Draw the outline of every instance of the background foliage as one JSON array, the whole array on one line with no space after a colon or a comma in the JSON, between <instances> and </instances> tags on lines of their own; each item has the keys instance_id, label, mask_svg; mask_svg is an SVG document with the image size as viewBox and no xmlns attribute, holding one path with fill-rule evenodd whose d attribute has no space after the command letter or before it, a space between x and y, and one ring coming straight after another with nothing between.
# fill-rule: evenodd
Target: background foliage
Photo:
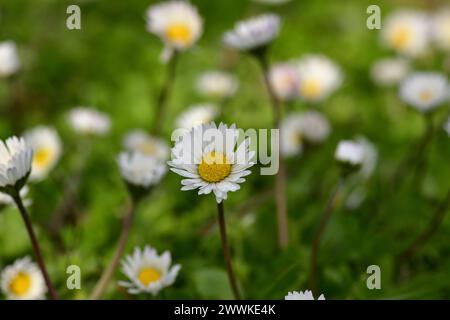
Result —
<instances>
[{"instance_id":1,"label":"background foliage","mask_svg":"<svg viewBox=\"0 0 450 320\"><path fill-rule=\"evenodd\" d=\"M297 1L273 8L243 0L193 1L205 20L205 33L196 47L182 55L163 133L168 141L177 115L190 104L204 101L194 90L193 81L202 71L221 67L228 68L240 78L238 94L227 105L222 120L246 128L265 128L271 125L271 110L256 63L247 56L240 56L223 50L220 40L223 32L241 18L268 11L278 12L283 18L282 32L271 48L272 61L291 59L310 52L324 53L337 62L345 73L344 87L319 107L332 122L333 133L326 143L306 155L289 161L289 186L288 191L291 243L285 251L277 250L274 203L269 195L274 177L260 176L256 167L241 191L231 194L226 204L228 227L235 267L245 297L255 299L282 299L289 291L306 289L312 238L329 193L337 178L338 171L332 158L338 140L362 134L371 140L379 150L379 162L374 176L367 184L369 196L357 210L349 210L344 207L345 193L339 200L339 207L326 231L319 257L319 290L329 299L397 298L450 298L450 245L448 239L450 222L447 218L431 240L404 266L400 278L394 271L394 256L407 246L429 223L436 202L446 194L450 177L448 136L440 129L430 149L424 187L420 189L409 180L398 190L390 190L387 181L396 165L422 133L424 126L421 117L398 100L396 90L377 88L369 78L369 67L376 59L393 55L380 45L378 31L366 29L366 8L374 1ZM108 1L104 0L76 1L82 11L82 31L70 31L65 27L67 6L75 1L45 0L4 0L0 5L0 40L12 39L19 44L23 70L14 81L19 87L22 106L14 115L5 111L8 83L0 83L0 135L2 139L39 124L54 125L64 141L64 154L51 178L30 186L33 203L30 208L51 274L63 298L86 298L112 254L120 228L120 219L128 199L115 162L124 133L133 128L151 128L155 98L163 82L164 66L157 60L163 46L158 39L146 32L144 14L151 0ZM155 192L140 205L127 250L129 254L134 246L149 244L161 251L170 250L174 261L184 266L174 286L163 291L163 298L232 298L222 260L218 230L215 225L216 212L212 196L198 197L195 192L180 192L180 177L169 172ZM113 129L108 136L82 141L68 128L65 112L76 105L91 105L110 114L113 120ZM13 207L0 212L0 268L31 252L28 239L19 215ZM64 189L79 161L85 161L73 219L69 219L57 236L51 234L48 227ZM377 1L384 14L400 7L433 8L444 1ZM82 271L82 291L66 290L66 266L78 264ZM380 265L382 272L382 290L368 290L366 286L366 267L373 264ZM442 57L435 53L417 62L417 69L443 70ZM114 285L110 285L106 297L116 299L128 297ZM297 102L288 106L290 110L305 110L305 104ZM125 279L118 270L114 279ZM444 119L446 109L436 117Z\"/></svg>"}]
</instances>

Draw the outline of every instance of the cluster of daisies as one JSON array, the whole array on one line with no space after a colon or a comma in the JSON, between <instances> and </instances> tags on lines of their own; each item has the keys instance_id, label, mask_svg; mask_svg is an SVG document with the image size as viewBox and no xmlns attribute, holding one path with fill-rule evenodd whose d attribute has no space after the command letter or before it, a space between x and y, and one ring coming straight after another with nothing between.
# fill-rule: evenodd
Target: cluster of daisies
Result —
<instances>
[{"instance_id":1,"label":"cluster of daisies","mask_svg":"<svg viewBox=\"0 0 450 320\"><path fill-rule=\"evenodd\" d=\"M174 129L183 129L171 150L164 140L141 129L133 129L123 137L123 150L117 157L118 169L129 191L132 201L137 201L160 183L168 168L182 177L182 190L198 190L198 194L214 194L217 203L227 200L228 192L237 192L254 164L255 152L250 150L249 139L239 140L239 131L235 125L215 124L215 120L222 114L225 102L236 94L240 83L232 74L219 70L211 70L199 75L194 87L206 101L189 106L175 121ZM425 55L433 43L441 50L450 50L450 8L431 15L413 11L397 12L388 18L382 32L383 43L395 51L399 56L375 62L370 74L377 83L385 85L400 84L400 96L403 102L426 114L449 99L449 85L445 75L434 72L411 72L412 59ZM339 66L324 54L308 54L297 59L275 63L269 68L267 77L275 98L283 104L297 99L307 106L307 111L288 113L281 122L280 150L283 157L296 157L312 146L324 142L331 134L331 126L327 118L318 110L320 105L341 87L344 76ZM23 138L13 137L0 142L0 206L12 205L11 193L16 192L25 198L28 189L26 183L35 183L44 180L57 165L63 153L62 139L54 127L38 126L23 133ZM161 55L162 61L168 62L176 55L195 46L203 32L203 21L196 8L188 2L173 0L150 6L147 12L147 30L162 40L164 47ZM178 264L172 265L171 254L167 251L159 255L153 247L135 248L133 253L122 260L122 270L129 280L118 282L132 294L147 293L155 295L164 288L173 284L181 268ZM232 30L224 33L223 42L226 46L255 55L263 55L270 44L280 32L280 18L274 14L265 14L236 23ZM27 257L16 261L2 271L0 281L2 291L9 299L43 299L47 291L42 275L37 265ZM376 148L364 137L339 142L335 152L335 159L347 170L358 171L363 178L370 176L376 164ZM85 139L106 135L112 129L109 115L90 107L76 107L67 114L68 122L74 131ZM21 66L15 42L0 42L0 77L9 77L20 71ZM311 291L288 293L286 300L314 300ZM203 140L205 131L211 136L222 138L212 142ZM361 200L356 195L349 204L354 206ZM288 1L272 0L257 0L274 4ZM450 120L443 126L450 136ZM321 294L317 300L326 299Z\"/></svg>"}]
</instances>

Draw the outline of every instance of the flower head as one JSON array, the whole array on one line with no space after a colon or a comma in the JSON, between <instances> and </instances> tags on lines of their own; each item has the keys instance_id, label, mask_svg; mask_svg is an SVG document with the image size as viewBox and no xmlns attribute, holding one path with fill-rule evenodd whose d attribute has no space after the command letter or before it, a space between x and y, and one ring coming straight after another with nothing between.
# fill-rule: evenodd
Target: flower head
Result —
<instances>
[{"instance_id":1,"label":"flower head","mask_svg":"<svg viewBox=\"0 0 450 320\"><path fill-rule=\"evenodd\" d=\"M235 77L230 74L224 72L218 71L211 71L202 74L197 80L196 87L199 93L206 97L214 99L225 99L230 97L234 95L237 90L238 86L238 81Z\"/></svg>"},{"instance_id":2,"label":"flower head","mask_svg":"<svg viewBox=\"0 0 450 320\"><path fill-rule=\"evenodd\" d=\"M129 184L145 188L148 188L159 183L159 182L166 171L166 166L161 160L138 152L128 153L130 152L123 152L119 154L117 161L123 179Z\"/></svg>"},{"instance_id":3,"label":"flower head","mask_svg":"<svg viewBox=\"0 0 450 320\"><path fill-rule=\"evenodd\" d=\"M321 55L307 55L298 61L297 67L298 69L299 83L298 88L300 97L304 100L310 102L318 102L322 101L331 95L341 85L343 77L339 68L336 64L326 57Z\"/></svg>"},{"instance_id":4,"label":"flower head","mask_svg":"<svg viewBox=\"0 0 450 320\"><path fill-rule=\"evenodd\" d=\"M382 40L386 46L405 56L414 57L421 55L427 50L429 43L429 23L426 14L418 11L408 10L402 10L393 13L386 18L382 31Z\"/></svg>"},{"instance_id":5,"label":"flower head","mask_svg":"<svg viewBox=\"0 0 450 320\"><path fill-rule=\"evenodd\" d=\"M229 46L242 51L251 51L263 48L270 44L274 38L279 34L280 18L274 14L264 14L247 20L238 22L235 26L233 30L226 32L223 38L224 43Z\"/></svg>"},{"instance_id":6,"label":"flower head","mask_svg":"<svg viewBox=\"0 0 450 320\"><path fill-rule=\"evenodd\" d=\"M20 190L24 185L29 174L30 174L33 154L32 150L25 142L23 138L11 137L4 142L0 140L0 192L5 192L10 193L13 189L16 191Z\"/></svg>"},{"instance_id":7,"label":"flower head","mask_svg":"<svg viewBox=\"0 0 450 320\"><path fill-rule=\"evenodd\" d=\"M285 296L285 300L315 300L313 295L312 292L313 291L307 290L298 292L297 291L289 292L287 296ZM325 298L323 294L322 294L316 299L319 300L325 300Z\"/></svg>"},{"instance_id":8,"label":"flower head","mask_svg":"<svg viewBox=\"0 0 450 320\"><path fill-rule=\"evenodd\" d=\"M0 42L0 77L8 77L16 73L20 68L20 62L17 50L16 44L12 41L7 41L3 42Z\"/></svg>"},{"instance_id":9,"label":"flower head","mask_svg":"<svg viewBox=\"0 0 450 320\"><path fill-rule=\"evenodd\" d=\"M30 260L29 256L15 261L12 265L6 267L1 274L1 289L8 299L15 300L36 300L45 298L45 294L47 290L42 274L37 265Z\"/></svg>"},{"instance_id":10,"label":"flower head","mask_svg":"<svg viewBox=\"0 0 450 320\"><path fill-rule=\"evenodd\" d=\"M134 250L133 254L126 257L122 262L122 271L128 278L130 282L120 281L119 285L127 288L129 293L133 294L146 293L150 293L155 296L160 290L173 284L181 268L178 264L171 267L171 257L170 252L166 251L162 255L158 255L155 249L154 249L149 246L145 246L143 250L137 247Z\"/></svg>"},{"instance_id":11,"label":"flower head","mask_svg":"<svg viewBox=\"0 0 450 320\"><path fill-rule=\"evenodd\" d=\"M73 129L77 132L81 134L103 135L109 132L110 127L111 123L110 117L106 114L89 107L78 107L71 110L68 117L69 122Z\"/></svg>"},{"instance_id":12,"label":"flower head","mask_svg":"<svg viewBox=\"0 0 450 320\"><path fill-rule=\"evenodd\" d=\"M143 154L149 156L162 160L167 160L169 157L170 151L169 147L164 140L154 137L150 135L142 129L135 129L126 134L123 140L123 145L126 150L130 152L138 152Z\"/></svg>"},{"instance_id":13,"label":"flower head","mask_svg":"<svg viewBox=\"0 0 450 320\"><path fill-rule=\"evenodd\" d=\"M339 142L335 153L335 157L337 161L346 165L353 167L359 167L363 163L364 157L364 150L363 146L359 143L354 141L348 140L344 140Z\"/></svg>"},{"instance_id":14,"label":"flower head","mask_svg":"<svg viewBox=\"0 0 450 320\"><path fill-rule=\"evenodd\" d=\"M202 19L199 15L196 8L186 1L173 0L153 5L148 8L147 13L147 30L161 38L162 41L170 48L178 50L184 50L190 48L200 37L203 31L203 23Z\"/></svg>"},{"instance_id":15,"label":"flower head","mask_svg":"<svg viewBox=\"0 0 450 320\"><path fill-rule=\"evenodd\" d=\"M214 192L218 204L227 198L227 193L236 191L240 189L240 184L246 180L243 178L251 173L248 169L255 164L251 161L255 154L255 152L249 150L249 140L245 139L239 146L237 143L239 132L234 125L228 127L222 123L217 127L215 123L211 123L195 127L183 135L176 141L175 145L172 149L172 160L168 162L171 170L185 178L180 182L183 186L180 190L188 190L199 189L198 194L208 194Z\"/></svg>"},{"instance_id":16,"label":"flower head","mask_svg":"<svg viewBox=\"0 0 450 320\"><path fill-rule=\"evenodd\" d=\"M432 21L432 35L435 45L439 48L443 50L450 51L450 7L447 7L440 10L433 16Z\"/></svg>"},{"instance_id":17,"label":"flower head","mask_svg":"<svg viewBox=\"0 0 450 320\"><path fill-rule=\"evenodd\" d=\"M177 125L177 128L191 129L192 128L202 124L209 123L215 119L218 114L218 110L216 106L211 104L201 104L197 105L194 105L190 107L178 117L176 121Z\"/></svg>"},{"instance_id":18,"label":"flower head","mask_svg":"<svg viewBox=\"0 0 450 320\"><path fill-rule=\"evenodd\" d=\"M269 80L272 88L274 92L278 99L283 100L291 100L298 96L299 78L298 72L296 68L293 64L289 63L280 63L272 66L269 72Z\"/></svg>"},{"instance_id":19,"label":"flower head","mask_svg":"<svg viewBox=\"0 0 450 320\"><path fill-rule=\"evenodd\" d=\"M401 99L420 112L426 112L438 107L441 103L449 98L450 88L446 77L438 73L428 72L420 72L409 75L402 83L400 89L400 95Z\"/></svg>"},{"instance_id":20,"label":"flower head","mask_svg":"<svg viewBox=\"0 0 450 320\"><path fill-rule=\"evenodd\" d=\"M49 171L53 169L60 157L62 149L62 143L57 133L53 128L42 126L38 126L24 133L24 138L28 146L30 146L33 150L32 170L30 176L30 180L40 180L44 178L48 175Z\"/></svg>"},{"instance_id":21,"label":"flower head","mask_svg":"<svg viewBox=\"0 0 450 320\"><path fill-rule=\"evenodd\" d=\"M386 59L382 59L375 62L371 69L371 76L375 83L379 85L386 86L396 85L400 82L406 77L410 70L410 66L408 60L401 58L388 58Z\"/></svg>"}]
</instances>

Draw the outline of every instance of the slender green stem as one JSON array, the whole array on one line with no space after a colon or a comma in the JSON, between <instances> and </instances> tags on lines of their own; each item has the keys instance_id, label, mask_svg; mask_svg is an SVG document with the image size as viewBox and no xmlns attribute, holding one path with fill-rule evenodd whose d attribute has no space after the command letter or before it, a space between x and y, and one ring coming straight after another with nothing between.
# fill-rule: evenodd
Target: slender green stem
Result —
<instances>
[{"instance_id":1,"label":"slender green stem","mask_svg":"<svg viewBox=\"0 0 450 320\"><path fill-rule=\"evenodd\" d=\"M434 212L433 216L428 226L411 244L396 257L396 269L399 270L403 262L408 259L412 257L424 244L435 234L439 227L442 223L444 219L445 214L449 211L450 203L450 189L444 198L436 208Z\"/></svg>"},{"instance_id":2,"label":"slender green stem","mask_svg":"<svg viewBox=\"0 0 450 320\"><path fill-rule=\"evenodd\" d=\"M107 287L119 263L126 245L130 232L134 218L136 205L132 200L129 206L128 205L127 211L123 219L122 230L112 259L109 265L102 274L91 295L90 300L96 300L100 299Z\"/></svg>"},{"instance_id":3,"label":"slender green stem","mask_svg":"<svg viewBox=\"0 0 450 320\"><path fill-rule=\"evenodd\" d=\"M340 192L344 182L344 178L340 178L330 196L321 218L319 226L315 234L313 242L310 260L309 286L308 288L314 292L316 291L316 283L317 263L318 255L322 238L325 230L329 222L335 207L335 203L338 196Z\"/></svg>"},{"instance_id":4,"label":"slender green stem","mask_svg":"<svg viewBox=\"0 0 450 320\"><path fill-rule=\"evenodd\" d=\"M275 182L275 196L277 212L278 238L278 243L281 249L287 247L289 241L287 208L286 191L286 179L285 166L283 157L279 154L279 167ZM269 66L265 52L258 55L257 56L264 78L266 88L270 98L273 111L273 129L280 129L280 124L282 117L282 106L275 94L270 83L269 74Z\"/></svg>"},{"instance_id":5,"label":"slender green stem","mask_svg":"<svg viewBox=\"0 0 450 320\"><path fill-rule=\"evenodd\" d=\"M176 72L176 68L179 57L179 53L175 51L173 55L167 65L167 72L165 81L162 87L157 100L156 106L156 110L153 128L152 129L152 134L157 135L160 133L162 124L163 124L166 108L167 102L171 91L175 81Z\"/></svg>"},{"instance_id":6,"label":"slender green stem","mask_svg":"<svg viewBox=\"0 0 450 320\"><path fill-rule=\"evenodd\" d=\"M33 229L32 224L26 209L18 192L17 192L12 196L21 215L27 230L34 252L37 262L43 276L45 282L48 288L51 299L56 300L58 299L58 295L51 281L46 268L44 262L39 244L36 236Z\"/></svg>"},{"instance_id":7,"label":"slender green stem","mask_svg":"<svg viewBox=\"0 0 450 320\"><path fill-rule=\"evenodd\" d=\"M235 275L233 269L231 260L231 256L228 241L226 231L226 225L224 213L223 201L217 204L218 212L218 217L220 233L222 245L223 254L225 262L229 280L232 291L236 300L240 300L241 298L240 292L237 283Z\"/></svg>"}]
</instances>

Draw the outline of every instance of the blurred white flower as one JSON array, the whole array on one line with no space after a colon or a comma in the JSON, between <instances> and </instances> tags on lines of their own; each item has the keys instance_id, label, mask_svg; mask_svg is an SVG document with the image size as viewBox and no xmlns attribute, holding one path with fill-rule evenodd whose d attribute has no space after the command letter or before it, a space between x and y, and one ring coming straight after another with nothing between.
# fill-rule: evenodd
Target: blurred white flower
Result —
<instances>
[{"instance_id":1,"label":"blurred white flower","mask_svg":"<svg viewBox=\"0 0 450 320\"><path fill-rule=\"evenodd\" d=\"M280 26L280 18L274 14L265 14L242 21L236 23L233 30L226 32L223 38L223 40L226 45L242 51L249 51L259 49L264 47L271 43L274 38L278 35Z\"/></svg>"},{"instance_id":2,"label":"blurred white flower","mask_svg":"<svg viewBox=\"0 0 450 320\"><path fill-rule=\"evenodd\" d=\"M446 7L441 9L435 13L432 19L432 34L435 45L439 48L450 52L450 7Z\"/></svg>"},{"instance_id":3,"label":"blurred white flower","mask_svg":"<svg viewBox=\"0 0 450 320\"><path fill-rule=\"evenodd\" d=\"M190 129L199 125L209 123L215 119L218 114L218 110L216 106L211 104L200 104L191 106L177 118L176 123L177 128Z\"/></svg>"},{"instance_id":4,"label":"blurred white flower","mask_svg":"<svg viewBox=\"0 0 450 320\"><path fill-rule=\"evenodd\" d=\"M23 138L18 138L14 136L9 138L4 142L0 140L0 191L6 191L5 189L13 187L19 190L23 187L30 172L31 168L33 153L32 149L26 144Z\"/></svg>"},{"instance_id":5,"label":"blurred white flower","mask_svg":"<svg viewBox=\"0 0 450 320\"><path fill-rule=\"evenodd\" d=\"M439 106L443 102L449 98L450 92L450 88L446 77L440 73L430 72L419 72L409 75L402 83L400 89L400 95L401 99L412 107L421 112L427 112Z\"/></svg>"},{"instance_id":6,"label":"blurred white flower","mask_svg":"<svg viewBox=\"0 0 450 320\"><path fill-rule=\"evenodd\" d=\"M363 146L359 143L354 141L348 140L344 140L339 142L335 154L335 159L340 162L346 164L353 166L359 166L363 164L364 158L364 150Z\"/></svg>"},{"instance_id":7,"label":"blurred white flower","mask_svg":"<svg viewBox=\"0 0 450 320\"><path fill-rule=\"evenodd\" d=\"M363 150L363 154L362 165L360 171L361 175L364 179L368 179L373 173L376 167L378 160L378 152L374 144L366 138L362 136L358 136L355 141L357 143L361 146Z\"/></svg>"},{"instance_id":8,"label":"blurred white flower","mask_svg":"<svg viewBox=\"0 0 450 320\"><path fill-rule=\"evenodd\" d=\"M213 192L216 198L217 203L220 203L227 198L227 193L236 191L240 189L240 184L246 180L243 178L252 172L248 169L255 164L251 161L256 152L249 150L249 140L245 139L240 145L236 145L239 132L234 125L229 127L222 123L217 127L215 123L196 126L179 138L172 150L172 160L168 162L172 171L185 178L181 182L183 191L188 190L199 189L198 194L208 194Z\"/></svg>"},{"instance_id":9,"label":"blurred white flower","mask_svg":"<svg viewBox=\"0 0 450 320\"><path fill-rule=\"evenodd\" d=\"M280 152L284 157L288 157L301 154L303 150L303 138L301 130L301 115L297 114L293 114L285 117L282 121L280 127Z\"/></svg>"},{"instance_id":10,"label":"blurred white flower","mask_svg":"<svg viewBox=\"0 0 450 320\"><path fill-rule=\"evenodd\" d=\"M117 161L122 177L127 183L145 188L155 185L159 182L166 171L166 164L159 159L137 152L123 152L119 154Z\"/></svg>"},{"instance_id":11,"label":"blurred white flower","mask_svg":"<svg viewBox=\"0 0 450 320\"><path fill-rule=\"evenodd\" d=\"M110 117L106 114L89 107L78 107L73 109L69 112L68 119L70 124L74 130L78 133L82 134L103 135L109 132L111 126L111 122Z\"/></svg>"},{"instance_id":12,"label":"blurred white flower","mask_svg":"<svg viewBox=\"0 0 450 320\"><path fill-rule=\"evenodd\" d=\"M30 176L30 180L36 181L41 180L47 176L49 172L53 169L60 157L62 150L62 144L58 134L53 128L43 126L39 126L24 132L24 138L27 145L33 149L32 170Z\"/></svg>"},{"instance_id":13,"label":"blurred white flower","mask_svg":"<svg viewBox=\"0 0 450 320\"><path fill-rule=\"evenodd\" d=\"M161 160L168 160L170 152L170 148L164 140L154 137L153 137L143 130L141 129L134 129L125 135L123 142L124 147L127 151L134 152L139 152L145 155L154 157Z\"/></svg>"},{"instance_id":14,"label":"blurred white flower","mask_svg":"<svg viewBox=\"0 0 450 320\"><path fill-rule=\"evenodd\" d=\"M187 1L180 1L176 0L159 3L150 6L147 11L147 30L161 38L167 47L177 50L184 50L190 48L200 37L203 31L203 22L196 8Z\"/></svg>"},{"instance_id":15,"label":"blurred white flower","mask_svg":"<svg viewBox=\"0 0 450 320\"><path fill-rule=\"evenodd\" d=\"M7 77L12 75L16 73L20 68L20 62L17 50L16 44L12 41L6 41L4 42L0 42L0 77Z\"/></svg>"},{"instance_id":16,"label":"blurred white flower","mask_svg":"<svg viewBox=\"0 0 450 320\"><path fill-rule=\"evenodd\" d=\"M16 260L12 265L7 266L1 273L1 289L8 299L13 300L35 300L44 299L47 288L40 270L36 264L28 257Z\"/></svg>"},{"instance_id":17,"label":"blurred white flower","mask_svg":"<svg viewBox=\"0 0 450 320\"><path fill-rule=\"evenodd\" d=\"M385 45L399 53L411 57L415 57L421 55L429 48L430 36L430 24L427 15L423 12L411 10L399 10L386 17L382 31L382 39Z\"/></svg>"},{"instance_id":18,"label":"blurred white flower","mask_svg":"<svg viewBox=\"0 0 450 320\"><path fill-rule=\"evenodd\" d=\"M289 292L287 296L285 296L285 300L315 300L313 295L312 292L313 291L307 290L298 292L297 291ZM322 294L316 299L319 300L325 300L325 298L323 294Z\"/></svg>"},{"instance_id":19,"label":"blurred white flower","mask_svg":"<svg viewBox=\"0 0 450 320\"><path fill-rule=\"evenodd\" d=\"M304 140L309 143L314 144L320 143L327 139L329 135L331 130L330 125L327 119L320 112L316 111L307 111L302 113L301 112L300 123L300 129Z\"/></svg>"},{"instance_id":20,"label":"blurred white flower","mask_svg":"<svg viewBox=\"0 0 450 320\"><path fill-rule=\"evenodd\" d=\"M407 59L401 58L387 58L385 59L380 59L374 63L371 69L371 76L374 82L379 85L386 86L396 85L402 81L406 77L410 70L410 65Z\"/></svg>"},{"instance_id":21,"label":"blurred white flower","mask_svg":"<svg viewBox=\"0 0 450 320\"><path fill-rule=\"evenodd\" d=\"M269 80L273 91L278 99L283 100L290 100L298 96L299 78L297 68L293 64L289 63L280 63L272 66L269 72Z\"/></svg>"},{"instance_id":22,"label":"blurred white flower","mask_svg":"<svg viewBox=\"0 0 450 320\"><path fill-rule=\"evenodd\" d=\"M133 254L126 257L122 262L122 271L128 278L130 282L119 281L119 285L125 287L130 294L149 293L156 296L161 290L173 284L175 281L181 266L177 264L171 267L171 256L170 252L166 251L161 255L157 254L156 250L146 245L143 250L137 247L134 250Z\"/></svg>"},{"instance_id":23,"label":"blurred white flower","mask_svg":"<svg viewBox=\"0 0 450 320\"><path fill-rule=\"evenodd\" d=\"M230 74L224 72L218 71L210 71L202 74L197 80L196 87L199 93L206 97L214 99L224 99L228 98L232 96L236 93L238 86L238 81L235 77Z\"/></svg>"},{"instance_id":24,"label":"blurred white flower","mask_svg":"<svg viewBox=\"0 0 450 320\"><path fill-rule=\"evenodd\" d=\"M300 97L304 100L310 102L319 102L329 97L333 92L339 88L343 80L343 77L339 67L334 62L322 55L307 55L298 61L297 65L299 76L299 84L298 88Z\"/></svg>"}]
</instances>

